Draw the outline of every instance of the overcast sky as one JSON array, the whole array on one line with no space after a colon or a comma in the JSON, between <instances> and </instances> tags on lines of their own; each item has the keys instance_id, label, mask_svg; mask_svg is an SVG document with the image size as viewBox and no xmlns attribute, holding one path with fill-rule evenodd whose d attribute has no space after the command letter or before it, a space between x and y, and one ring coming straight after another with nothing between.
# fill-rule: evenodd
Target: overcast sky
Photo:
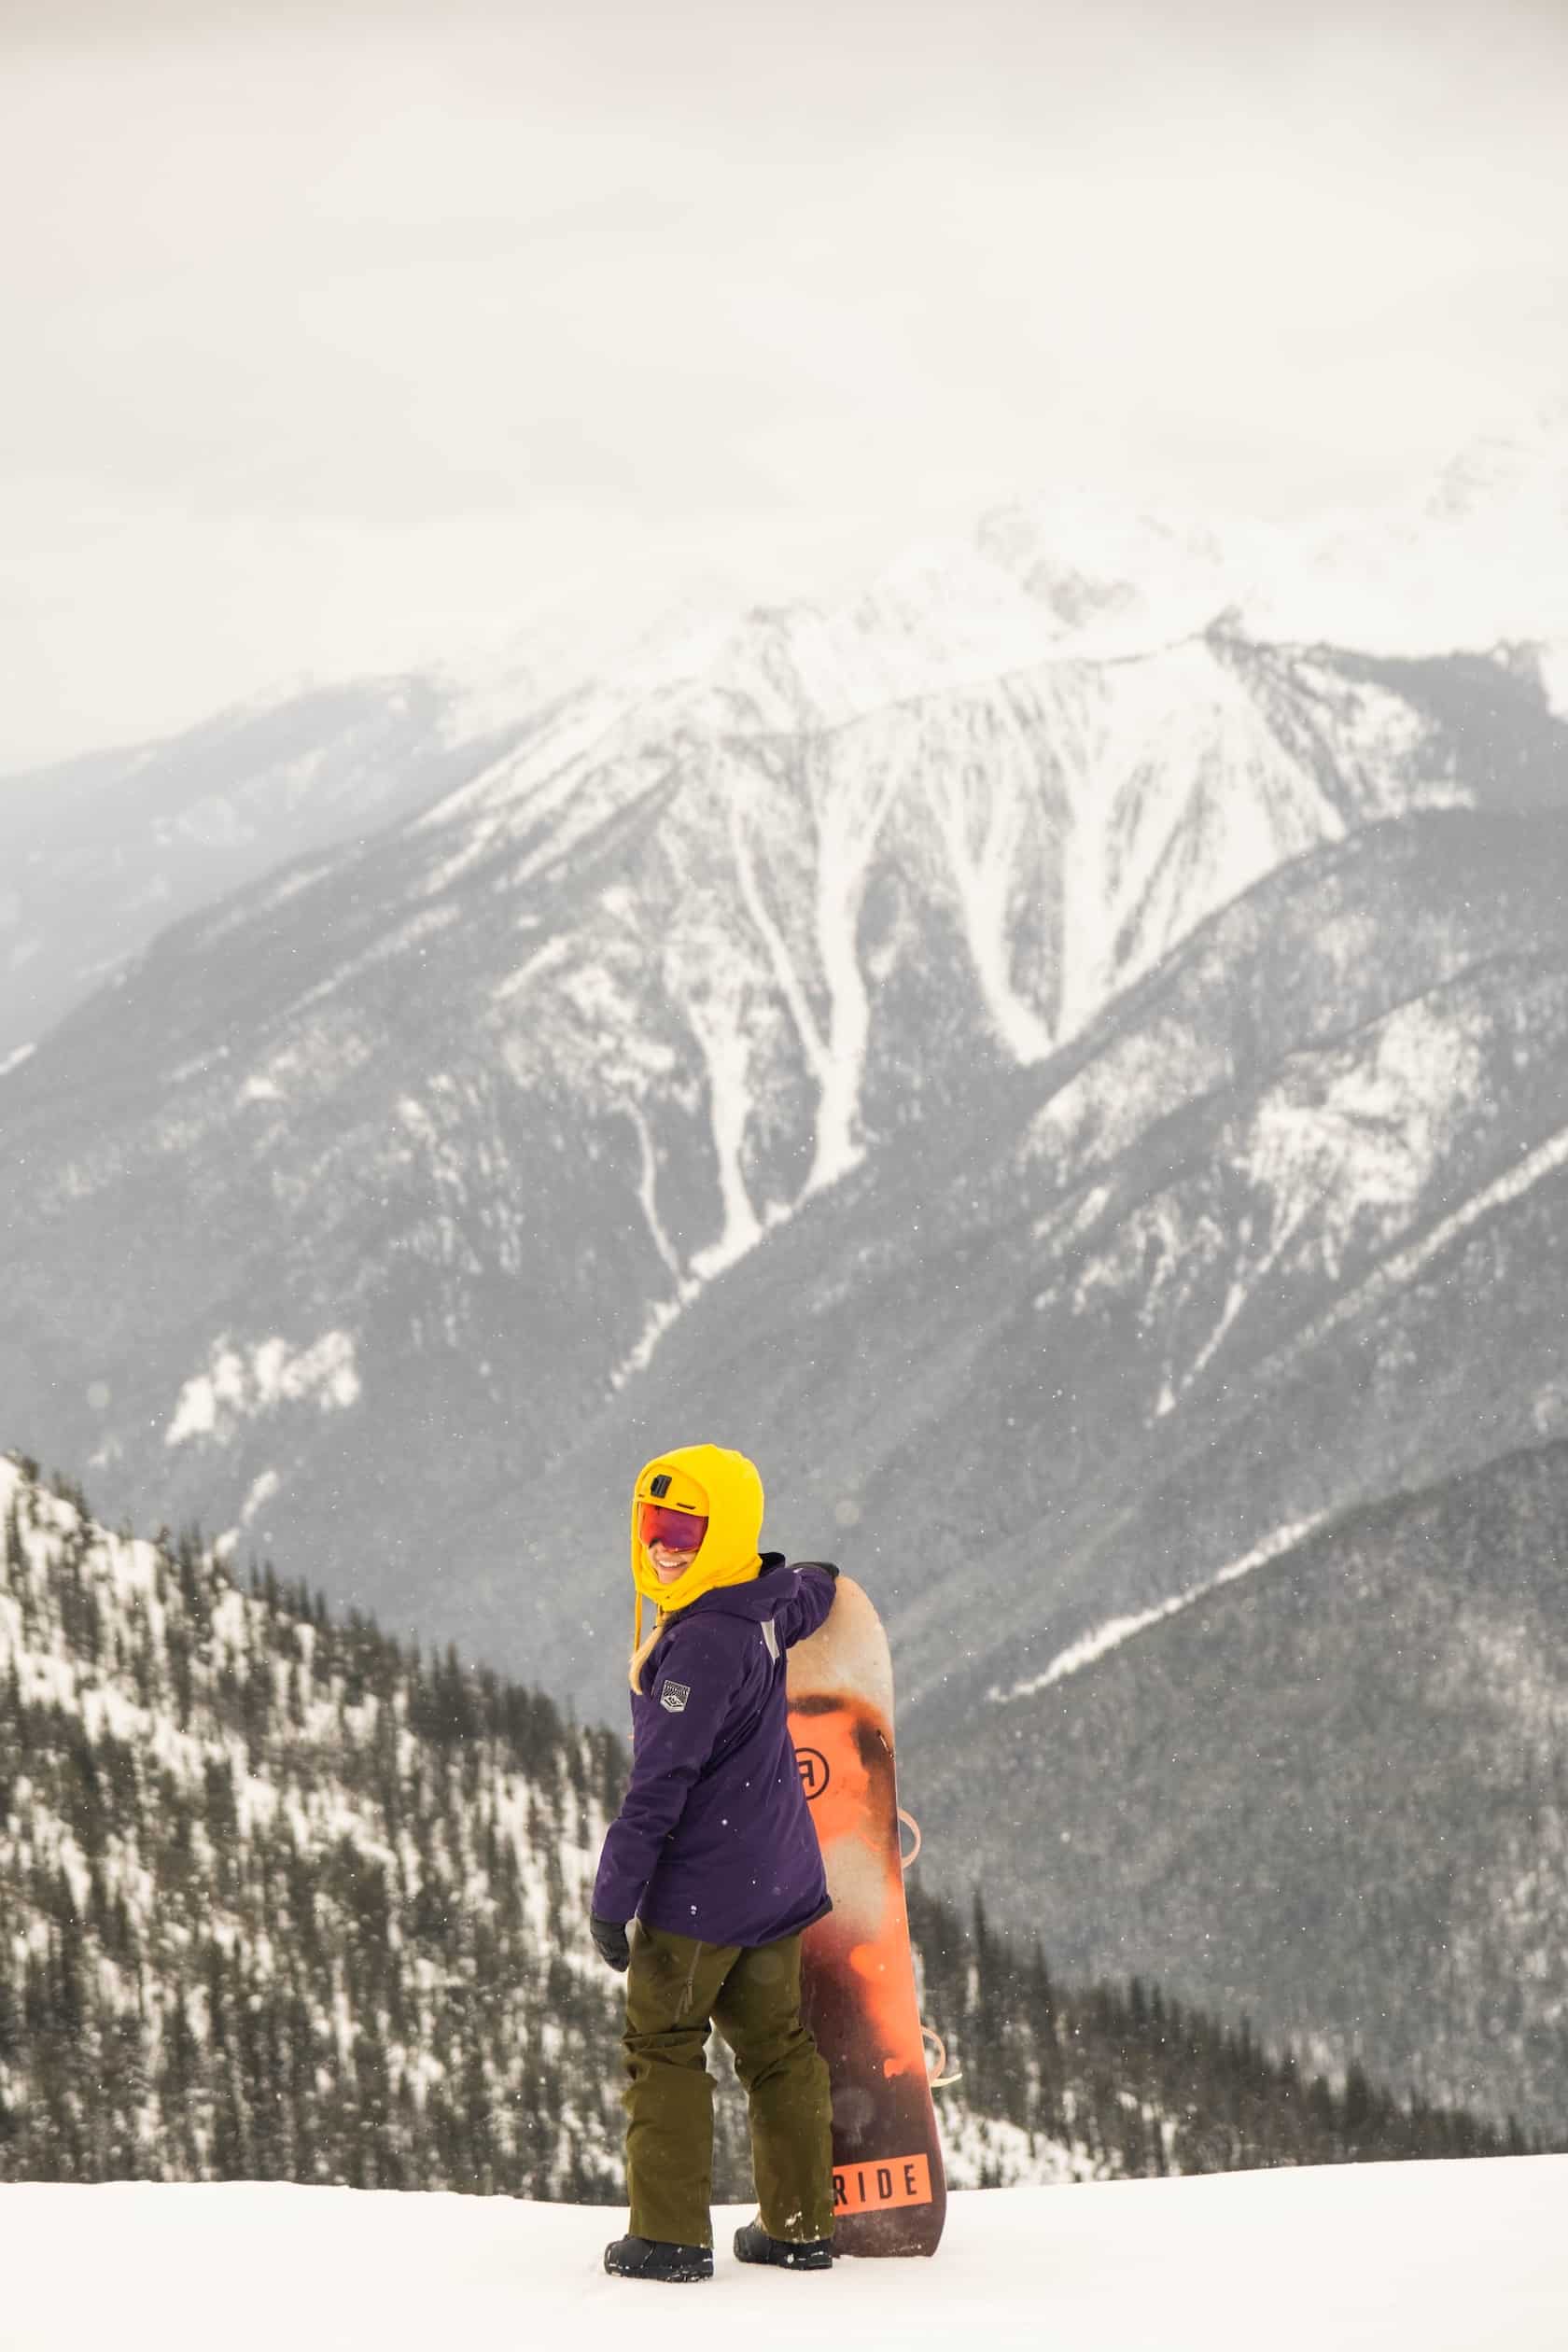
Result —
<instances>
[{"instance_id":1,"label":"overcast sky","mask_svg":"<svg viewBox=\"0 0 1568 2352\"><path fill-rule=\"evenodd\" d=\"M1046 0L551 1L282 0L0 0L0 295L7 329L0 444L0 766L178 726L277 679L463 656L566 590L637 605L714 570L760 596L837 584L1008 496L1085 481L1115 495L1286 518L1404 493L1468 436L1568 388L1568 2L1458 7Z\"/></svg>"}]
</instances>

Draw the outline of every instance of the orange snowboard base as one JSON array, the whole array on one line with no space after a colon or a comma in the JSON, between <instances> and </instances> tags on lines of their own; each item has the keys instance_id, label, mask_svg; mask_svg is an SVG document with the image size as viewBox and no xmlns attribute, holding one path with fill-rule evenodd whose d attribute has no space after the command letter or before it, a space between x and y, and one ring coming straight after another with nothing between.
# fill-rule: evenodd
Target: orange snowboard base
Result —
<instances>
[{"instance_id":1,"label":"orange snowboard base","mask_svg":"<svg viewBox=\"0 0 1568 2352\"><path fill-rule=\"evenodd\" d=\"M892 1730L892 1676L887 1641L875 1607L858 1583L842 1575L824 1627L788 1655L789 1725L822 1853L833 1910L805 1932L803 1950L803 2014L829 2067L833 2095L836 2251L854 2256L931 2255L937 2247L945 2214L945 2187L916 1991L903 1892Z\"/></svg>"}]
</instances>

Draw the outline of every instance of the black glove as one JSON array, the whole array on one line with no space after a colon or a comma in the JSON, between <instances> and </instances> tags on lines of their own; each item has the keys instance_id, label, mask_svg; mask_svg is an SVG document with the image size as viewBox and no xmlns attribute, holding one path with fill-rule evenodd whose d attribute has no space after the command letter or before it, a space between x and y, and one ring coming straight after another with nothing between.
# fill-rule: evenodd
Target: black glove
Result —
<instances>
[{"instance_id":1,"label":"black glove","mask_svg":"<svg viewBox=\"0 0 1568 2352\"><path fill-rule=\"evenodd\" d=\"M590 1921L591 1935L598 1953L610 1968L619 1973L624 1973L629 1966L629 1945L624 1923L609 1922L593 1914Z\"/></svg>"}]
</instances>

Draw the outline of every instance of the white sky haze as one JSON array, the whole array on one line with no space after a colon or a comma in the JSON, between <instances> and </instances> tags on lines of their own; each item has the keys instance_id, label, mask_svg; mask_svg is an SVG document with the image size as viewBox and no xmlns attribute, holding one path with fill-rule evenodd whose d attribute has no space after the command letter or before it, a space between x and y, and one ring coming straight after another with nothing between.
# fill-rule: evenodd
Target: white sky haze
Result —
<instances>
[{"instance_id":1,"label":"white sky haze","mask_svg":"<svg viewBox=\"0 0 1568 2352\"><path fill-rule=\"evenodd\" d=\"M1561 130L1568 9L1293 10L951 0L743 7L230 7L56 2L3 18L0 299L11 329L0 455L0 609L6 698L0 767L178 726L274 679L459 658L570 589L648 609L710 572L760 597L839 586L929 532L964 527L994 501L1079 481L1119 497L1283 519L1407 492L1467 438L1568 389L1567 169Z\"/></svg>"}]
</instances>

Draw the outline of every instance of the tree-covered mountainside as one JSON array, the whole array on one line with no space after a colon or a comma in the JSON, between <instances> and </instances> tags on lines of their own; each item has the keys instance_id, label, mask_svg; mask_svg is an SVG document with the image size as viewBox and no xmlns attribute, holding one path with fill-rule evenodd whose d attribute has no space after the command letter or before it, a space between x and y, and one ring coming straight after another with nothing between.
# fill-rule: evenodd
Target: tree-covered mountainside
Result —
<instances>
[{"instance_id":1,"label":"tree-covered mountainside","mask_svg":"<svg viewBox=\"0 0 1568 2352\"><path fill-rule=\"evenodd\" d=\"M0 2163L35 2177L263 2177L585 2195L609 2193L617 2174L606 1987L583 1932L586 1886L623 1768L614 1740L565 1723L548 1698L401 1650L361 1618L334 1624L320 1603L264 1574L249 1595L190 1537L172 1546L103 1535L81 1510L0 1462L5 1526L0 1618Z\"/></svg>"},{"instance_id":2,"label":"tree-covered mountainside","mask_svg":"<svg viewBox=\"0 0 1568 2352\"><path fill-rule=\"evenodd\" d=\"M1550 2133L1568 2121L1568 1446L1559 1439L1352 1512L1195 1590L1186 1604L1109 1628L1103 1649L1066 1650L1053 1668L997 1686L977 1710L963 1756L933 1761L924 1810L939 1855L971 1832L965 1856L1004 1928L1042 1920L1063 1973L1136 1970L1225 2017L1247 2012L1264 2036L1297 2035L1318 2064L1360 2061L1372 2074ZM1029 1882L1011 1869L1021 1820L1042 1867ZM980 1814L974 1785L1006 1795ZM1554 1285L1541 1279L1544 1309L1561 1314Z\"/></svg>"},{"instance_id":3,"label":"tree-covered mountainside","mask_svg":"<svg viewBox=\"0 0 1568 2352\"><path fill-rule=\"evenodd\" d=\"M1339 2079L1306 2068L1288 2041L1264 2045L1246 2018L1229 2025L1141 1981L1058 1988L1037 1941L1031 1950L995 1931L978 1895L966 1920L945 1901L911 1887L908 1909L929 2004L951 2024L946 2054L962 2072L970 2107L985 2122L965 2124L985 2185L1003 2185L1021 2149L1071 2151L1072 2177L1143 2177L1276 2166L1523 2152L1533 2146L1512 2119L1501 2129L1462 2109L1439 2107L1412 2091L1396 2097L1353 2061Z\"/></svg>"},{"instance_id":4,"label":"tree-covered mountainside","mask_svg":"<svg viewBox=\"0 0 1568 2352\"><path fill-rule=\"evenodd\" d=\"M245 1589L194 1536L143 1542L96 1527L77 1491L0 1457L0 2179L257 2178L614 2200L621 2194L617 1985L594 1958L585 1927L592 1868L626 1766L614 1736L566 1720L547 1696L413 1650L261 1568ZM1043 1960L917 1895L912 1912L929 2004L964 2077L944 2098L950 2173L959 2184L1187 2170L1353 2156L1495 2150L1505 2141L1462 2119L1403 2110L1355 2076L1337 2091L1263 2055L1250 2038L1138 1989L1058 1993ZM720 2101L716 2176L722 2193L747 2195L743 2114L735 2095Z\"/></svg>"}]
</instances>

